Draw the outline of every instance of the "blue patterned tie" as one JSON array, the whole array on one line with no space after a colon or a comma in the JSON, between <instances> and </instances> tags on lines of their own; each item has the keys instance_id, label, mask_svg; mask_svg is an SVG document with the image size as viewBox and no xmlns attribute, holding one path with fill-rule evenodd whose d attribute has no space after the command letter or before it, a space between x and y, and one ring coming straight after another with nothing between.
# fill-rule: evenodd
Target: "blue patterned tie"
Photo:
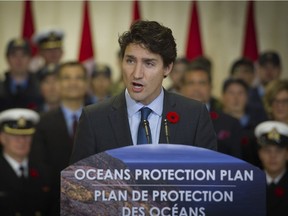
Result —
<instances>
[{"instance_id":1,"label":"blue patterned tie","mask_svg":"<svg viewBox=\"0 0 288 216\"><path fill-rule=\"evenodd\" d=\"M149 115L152 111L151 109L147 107L143 107L142 109L141 107L141 119L138 130L137 144L144 144L151 143L151 133L148 120L147 120Z\"/></svg>"}]
</instances>

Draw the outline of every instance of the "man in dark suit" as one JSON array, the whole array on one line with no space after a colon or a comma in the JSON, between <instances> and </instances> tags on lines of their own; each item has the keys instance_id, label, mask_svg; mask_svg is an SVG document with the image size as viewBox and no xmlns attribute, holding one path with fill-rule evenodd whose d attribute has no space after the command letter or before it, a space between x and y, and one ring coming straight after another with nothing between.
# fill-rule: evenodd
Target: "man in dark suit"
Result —
<instances>
[{"instance_id":1,"label":"man in dark suit","mask_svg":"<svg viewBox=\"0 0 288 216\"><path fill-rule=\"evenodd\" d=\"M21 216L54 215L52 209L50 179L49 172L44 166L39 163L33 163L28 156L32 139L32 135L35 130L35 125L38 121L39 117L37 113L28 109L15 108L3 111L0 115L0 123L1 127L0 136L1 144L3 147L3 151L0 155L0 168L1 172L0 185L0 215L10 216L21 215Z\"/></svg>"},{"instance_id":2,"label":"man in dark suit","mask_svg":"<svg viewBox=\"0 0 288 216\"><path fill-rule=\"evenodd\" d=\"M31 153L31 158L41 160L50 167L53 175L53 190L55 194L55 204L58 208L58 216L60 212L60 172L69 165L69 161L72 150L74 136L78 120L81 114L88 87L88 78L86 70L83 65L77 62L66 62L59 66L57 73L57 81L60 89L61 105L59 108L47 112L42 115L38 124L36 132L33 138Z\"/></svg>"},{"instance_id":3,"label":"man in dark suit","mask_svg":"<svg viewBox=\"0 0 288 216\"><path fill-rule=\"evenodd\" d=\"M266 196L267 201L266 205L267 209L267 216L284 216L288 215L288 174L287 170L288 150L288 128L287 124L275 121L266 121L256 126L255 132L255 136L257 137L258 145L259 149L258 150L259 157L262 163L266 176L267 187Z\"/></svg>"},{"instance_id":4,"label":"man in dark suit","mask_svg":"<svg viewBox=\"0 0 288 216\"><path fill-rule=\"evenodd\" d=\"M281 59L278 53L274 51L268 51L261 53L261 54L258 60L258 66L257 70L258 74L258 84L250 90L248 101L248 105L247 108L250 115L254 117L254 118L257 122L258 123L268 120L268 117L264 107L263 100L263 98L265 94L265 88L270 81L276 80L280 78L282 72Z\"/></svg>"},{"instance_id":5,"label":"man in dark suit","mask_svg":"<svg viewBox=\"0 0 288 216\"><path fill-rule=\"evenodd\" d=\"M217 135L218 147L218 151L235 157L242 158L241 145L240 146L241 132L241 128L240 124L238 120L226 114L221 111L221 104L217 99L212 96L212 87L211 64L207 58L200 57L192 61L185 72L182 78L182 87L181 92L184 96L200 101L206 105L211 117L215 132Z\"/></svg>"},{"instance_id":6,"label":"man in dark suit","mask_svg":"<svg viewBox=\"0 0 288 216\"><path fill-rule=\"evenodd\" d=\"M123 79L127 89L119 95L97 105L92 105L85 108L82 113L77 131L76 140L71 159L72 163L89 156L106 150L131 145L135 145L143 143L149 143L153 144L164 143L187 144L216 150L216 139L210 119L206 108L203 104L163 90L162 83L164 78L171 72L176 56L176 44L171 30L153 21L138 21L131 26L130 31L124 33L118 40L121 48Z\"/></svg>"},{"instance_id":7,"label":"man in dark suit","mask_svg":"<svg viewBox=\"0 0 288 216\"><path fill-rule=\"evenodd\" d=\"M29 71L29 65L31 57L31 52L29 44L26 40L19 38L15 38L10 41L7 45L6 54L7 61L9 68L5 74L4 80L0 82L0 111L2 110L21 107L22 108L27 108L35 110L38 108L42 101L41 96L39 92L39 83L35 75Z\"/></svg>"}]
</instances>

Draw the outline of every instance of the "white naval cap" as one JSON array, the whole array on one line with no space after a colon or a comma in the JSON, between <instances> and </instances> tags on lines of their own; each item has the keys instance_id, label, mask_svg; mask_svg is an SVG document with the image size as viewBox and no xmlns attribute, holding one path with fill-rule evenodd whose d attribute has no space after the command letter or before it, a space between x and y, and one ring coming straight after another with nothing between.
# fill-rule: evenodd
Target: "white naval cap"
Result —
<instances>
[{"instance_id":1,"label":"white naval cap","mask_svg":"<svg viewBox=\"0 0 288 216\"><path fill-rule=\"evenodd\" d=\"M47 29L40 32L33 36L33 42L39 46L40 48L44 49L61 48L62 46L62 41L64 37L64 32L60 29Z\"/></svg>"},{"instance_id":2,"label":"white naval cap","mask_svg":"<svg viewBox=\"0 0 288 216\"><path fill-rule=\"evenodd\" d=\"M35 126L39 121L40 117L38 113L32 110L23 108L13 108L1 112L0 115L0 119L1 131L11 134L16 135L30 135L34 133L35 131Z\"/></svg>"},{"instance_id":3,"label":"white naval cap","mask_svg":"<svg viewBox=\"0 0 288 216\"><path fill-rule=\"evenodd\" d=\"M275 144L281 146L288 146L288 125L284 123L276 121L267 121L260 123L255 129L255 135L257 138L258 144L262 146L268 144Z\"/></svg>"}]
</instances>

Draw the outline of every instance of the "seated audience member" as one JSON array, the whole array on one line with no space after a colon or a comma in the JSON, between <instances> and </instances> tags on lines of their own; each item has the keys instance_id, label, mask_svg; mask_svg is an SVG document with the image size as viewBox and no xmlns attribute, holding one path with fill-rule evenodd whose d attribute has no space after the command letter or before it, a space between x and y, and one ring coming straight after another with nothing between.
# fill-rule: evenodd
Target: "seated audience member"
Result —
<instances>
[{"instance_id":1,"label":"seated audience member","mask_svg":"<svg viewBox=\"0 0 288 216\"><path fill-rule=\"evenodd\" d=\"M257 78L259 83L254 87L250 90L250 92L248 100L248 112L252 115L250 116L254 116L258 123L266 120L268 119L264 106L263 102L263 98L265 94L265 88L268 83L274 80L275 80L279 79L282 71L280 56L276 52L270 51L269 52L265 52L261 54L258 60L257 71L258 78L257 76Z\"/></svg>"},{"instance_id":2,"label":"seated audience member","mask_svg":"<svg viewBox=\"0 0 288 216\"><path fill-rule=\"evenodd\" d=\"M112 84L111 71L110 67L106 65L102 65L96 64L96 65L91 75L91 94L90 99L91 103L95 103L100 102L110 97L111 95L111 88Z\"/></svg>"},{"instance_id":3,"label":"seated audience member","mask_svg":"<svg viewBox=\"0 0 288 216\"><path fill-rule=\"evenodd\" d=\"M5 74L5 78L0 84L0 111L11 108L16 108L18 107L23 108L27 108L36 110L41 102L41 97L39 93L39 84L37 79L35 75L29 72L29 64L31 57L31 52L30 47L28 41L18 38L20 39L13 39L8 43L6 51L6 57L9 68Z\"/></svg>"},{"instance_id":4,"label":"seated audience member","mask_svg":"<svg viewBox=\"0 0 288 216\"><path fill-rule=\"evenodd\" d=\"M218 151L240 158L242 158L241 145L240 146L241 132L241 128L240 124L238 120L222 112L220 108L220 104L218 100L212 96L212 83L211 68L211 64L207 58L202 57L191 62L184 74L182 78L182 84L181 93L186 97L200 101L206 104L206 106L210 114L212 121L218 140Z\"/></svg>"},{"instance_id":5,"label":"seated audience member","mask_svg":"<svg viewBox=\"0 0 288 216\"><path fill-rule=\"evenodd\" d=\"M166 90L171 91L177 93L179 93L181 83L181 79L189 63L189 61L184 57L180 58L178 58L176 59L171 72L169 75L169 76L171 79L172 83L170 87Z\"/></svg>"},{"instance_id":6,"label":"seated audience member","mask_svg":"<svg viewBox=\"0 0 288 216\"><path fill-rule=\"evenodd\" d=\"M266 175L267 187L266 194L267 204L266 202L267 212L267 216L288 216L288 174L287 170L288 150L288 126L283 123L275 121L266 121L258 125L255 130L255 134L257 138L259 147L258 154L263 166L263 169Z\"/></svg>"},{"instance_id":7,"label":"seated audience member","mask_svg":"<svg viewBox=\"0 0 288 216\"><path fill-rule=\"evenodd\" d=\"M259 162L257 154L257 146L255 141L254 130L257 124L258 124L253 117L248 114L246 110L246 107L248 99L249 86L241 79L235 79L231 78L224 81L222 92L222 96L223 112L237 119L242 127L241 144L243 156L243 159L255 165L259 166Z\"/></svg>"},{"instance_id":8,"label":"seated audience member","mask_svg":"<svg viewBox=\"0 0 288 216\"><path fill-rule=\"evenodd\" d=\"M250 60L245 58L241 58L241 59L236 60L232 65L230 72L230 75L232 78L244 80L243 81L250 87L248 88L252 87L255 79L255 68L253 62Z\"/></svg>"},{"instance_id":9,"label":"seated audience member","mask_svg":"<svg viewBox=\"0 0 288 216\"><path fill-rule=\"evenodd\" d=\"M51 65L43 69L39 75L40 87L41 95L43 99L43 101L41 105L38 110L40 112L45 112L56 109L60 106L60 94L59 85L57 81L57 69L56 65Z\"/></svg>"},{"instance_id":10,"label":"seated audience member","mask_svg":"<svg viewBox=\"0 0 288 216\"><path fill-rule=\"evenodd\" d=\"M117 53L117 64L119 71L118 71L119 73L119 77L113 84L111 88L111 92L113 96L117 95L124 91L125 87L125 85L123 79L122 70L121 66L122 62L121 50L118 50Z\"/></svg>"},{"instance_id":11,"label":"seated audience member","mask_svg":"<svg viewBox=\"0 0 288 216\"><path fill-rule=\"evenodd\" d=\"M0 215L7 216L33 216L40 215L44 216L49 215L53 216L51 205L50 179L47 169L39 163L34 161L34 163L30 160L28 156L32 139L32 135L35 131L35 125L39 119L39 115L34 111L28 109L18 108L6 110L0 113L0 125L1 129L0 134L0 138L3 150L0 154L0 168L1 172L0 185Z\"/></svg>"},{"instance_id":12,"label":"seated audience member","mask_svg":"<svg viewBox=\"0 0 288 216\"><path fill-rule=\"evenodd\" d=\"M270 118L270 119L282 122L288 124L288 81L287 79L283 80L276 80L272 82L267 86L266 91L264 98L264 102L266 110Z\"/></svg>"},{"instance_id":13,"label":"seated audience member","mask_svg":"<svg viewBox=\"0 0 288 216\"><path fill-rule=\"evenodd\" d=\"M61 98L60 107L45 113L41 117L37 127L36 133L34 134L31 152L31 158L39 160L48 165L51 169L53 177L52 187L54 194L54 201L58 208L58 216L60 211L60 172L69 165L69 161L73 146L74 138L76 131L78 121L80 117L85 100L85 96L88 89L88 75L84 66L80 63L72 61L74 62L67 62L60 65L57 72L57 82L59 83L60 97Z\"/></svg>"}]
</instances>

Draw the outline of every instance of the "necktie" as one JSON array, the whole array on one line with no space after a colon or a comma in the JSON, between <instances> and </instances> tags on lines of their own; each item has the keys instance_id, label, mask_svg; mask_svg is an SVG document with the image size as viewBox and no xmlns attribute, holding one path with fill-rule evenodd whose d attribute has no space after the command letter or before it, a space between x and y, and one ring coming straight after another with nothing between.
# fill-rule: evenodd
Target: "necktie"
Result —
<instances>
[{"instance_id":1,"label":"necktie","mask_svg":"<svg viewBox=\"0 0 288 216\"><path fill-rule=\"evenodd\" d=\"M141 119L138 130L137 143L138 144L142 144L151 143L152 140L151 133L148 120L147 121L148 117L152 111L151 109L147 107L143 107L142 109L141 107Z\"/></svg>"},{"instance_id":2,"label":"necktie","mask_svg":"<svg viewBox=\"0 0 288 216\"><path fill-rule=\"evenodd\" d=\"M21 165L20 164L19 168L21 175L20 174L20 179L24 180L25 178L25 170L23 166Z\"/></svg>"}]
</instances>

